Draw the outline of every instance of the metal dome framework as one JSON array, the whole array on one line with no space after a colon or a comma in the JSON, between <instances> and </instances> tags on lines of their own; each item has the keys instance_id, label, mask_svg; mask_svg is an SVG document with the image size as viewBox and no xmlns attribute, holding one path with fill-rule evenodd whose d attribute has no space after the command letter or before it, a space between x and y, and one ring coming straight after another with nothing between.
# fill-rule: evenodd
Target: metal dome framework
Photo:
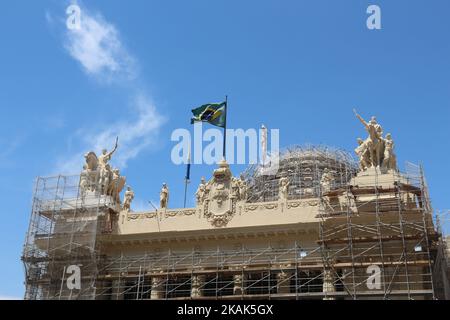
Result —
<instances>
[{"instance_id":1,"label":"metal dome framework","mask_svg":"<svg viewBox=\"0 0 450 320\"><path fill-rule=\"evenodd\" d=\"M286 149L280 153L279 169L276 174L268 175L262 175L260 169L262 167L256 165L249 167L246 172L249 189L249 202L261 202L276 201L278 198L280 178L287 177L290 183L288 200L314 198L320 197L320 181L325 169L330 170L334 177L334 183L333 187L338 188L347 184L352 177L356 175L358 168L356 162L348 152L338 149L321 145L318 146L310 145L304 146L293 146Z\"/></svg>"}]
</instances>

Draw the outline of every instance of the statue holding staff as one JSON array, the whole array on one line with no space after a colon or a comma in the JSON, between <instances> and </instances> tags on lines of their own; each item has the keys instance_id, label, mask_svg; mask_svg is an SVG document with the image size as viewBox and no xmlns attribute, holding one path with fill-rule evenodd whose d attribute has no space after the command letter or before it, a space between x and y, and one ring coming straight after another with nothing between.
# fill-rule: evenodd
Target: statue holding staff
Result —
<instances>
[{"instance_id":1,"label":"statue holding staff","mask_svg":"<svg viewBox=\"0 0 450 320\"><path fill-rule=\"evenodd\" d=\"M354 108L354 112L356 116L361 122L365 127L370 137L366 141L367 147L370 153L371 166L379 167L383 164L384 150L384 139L382 138L383 132L381 125L377 123L376 117L372 116L371 120L367 122L359 115Z\"/></svg>"},{"instance_id":2,"label":"statue holding staff","mask_svg":"<svg viewBox=\"0 0 450 320\"><path fill-rule=\"evenodd\" d=\"M111 152L108 152L107 149L103 149L102 153L103 154L98 157L98 164L99 164L101 168L105 168L108 163L111 159L113 154L114 154L118 147L118 138L117 136L115 146Z\"/></svg>"}]
</instances>

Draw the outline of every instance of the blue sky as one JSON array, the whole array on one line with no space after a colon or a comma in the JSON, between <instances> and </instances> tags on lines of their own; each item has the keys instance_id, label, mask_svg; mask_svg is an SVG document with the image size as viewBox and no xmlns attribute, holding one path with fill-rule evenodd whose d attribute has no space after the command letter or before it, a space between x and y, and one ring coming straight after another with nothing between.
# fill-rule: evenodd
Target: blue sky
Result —
<instances>
[{"instance_id":1,"label":"blue sky","mask_svg":"<svg viewBox=\"0 0 450 320\"><path fill-rule=\"evenodd\" d=\"M310 143L331 145L348 150L354 150L356 138L366 134L351 112L354 107L367 118L373 114L395 139L400 164L409 161L424 164L434 208L445 209L450 207L448 199L450 119L450 19L450 2L446 0L421 1L339 0L236 1L232 0L142 1L95 0L80 2L87 27L76 34L67 31L65 11L70 2L52 0L30 1L3 1L0 12L0 102L3 123L0 127L0 198L2 205L2 229L0 233L0 297L23 297L23 270L20 257L30 214L33 185L36 176L60 173L77 173L83 164L82 154L90 150L113 146L115 134L121 135L121 144L113 163L121 168L136 193L136 208L145 209L147 199L157 199L162 182L167 182L171 191L171 207L182 207L184 166L174 166L170 160L172 130L179 128L189 128L190 108L229 96L228 125L232 128L259 128L261 124L280 129L281 146ZM380 5L382 14L382 30L368 31L366 9L371 4ZM213 168L205 165L192 167L192 180L196 182L203 176L209 176ZM189 202L193 203L194 182L190 187ZM233 167L237 175L243 167Z\"/></svg>"}]
</instances>

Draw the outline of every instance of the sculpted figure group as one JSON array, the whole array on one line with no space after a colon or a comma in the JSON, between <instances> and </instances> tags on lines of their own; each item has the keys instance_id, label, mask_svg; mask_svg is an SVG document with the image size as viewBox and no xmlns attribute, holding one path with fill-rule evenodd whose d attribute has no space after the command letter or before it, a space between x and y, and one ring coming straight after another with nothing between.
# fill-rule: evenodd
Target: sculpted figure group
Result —
<instances>
[{"instance_id":1,"label":"sculpted figure group","mask_svg":"<svg viewBox=\"0 0 450 320\"><path fill-rule=\"evenodd\" d=\"M103 195L112 197L116 203L121 204L120 194L125 185L126 177L121 176L118 168L111 168L109 161L111 160L112 156L118 147L118 138L114 148L110 153L105 148L99 157L92 151L84 155L86 163L83 167L80 177L80 191L83 198L84 198L87 192L97 192ZM130 201L130 205L133 197L134 198L134 193Z\"/></svg>"},{"instance_id":2,"label":"sculpted figure group","mask_svg":"<svg viewBox=\"0 0 450 320\"><path fill-rule=\"evenodd\" d=\"M370 121L366 122L354 109L355 116L359 119L366 129L369 136L365 141L358 137L358 146L355 151L359 158L359 164L361 172L373 167L384 169L390 171L397 171L397 159L394 150L395 144L390 133L383 137L383 128L377 121L375 117L372 117Z\"/></svg>"}]
</instances>

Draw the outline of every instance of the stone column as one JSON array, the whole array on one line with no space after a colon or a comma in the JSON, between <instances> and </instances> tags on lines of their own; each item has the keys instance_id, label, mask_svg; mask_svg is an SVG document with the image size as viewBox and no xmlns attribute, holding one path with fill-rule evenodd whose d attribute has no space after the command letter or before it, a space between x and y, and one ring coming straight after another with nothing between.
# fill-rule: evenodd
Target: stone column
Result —
<instances>
[{"instance_id":1,"label":"stone column","mask_svg":"<svg viewBox=\"0 0 450 320\"><path fill-rule=\"evenodd\" d=\"M326 269L324 273L323 282L323 293L328 294L332 294L336 292L334 284L334 278L332 270L328 269ZM335 300L335 298L333 297L325 297L324 300Z\"/></svg>"},{"instance_id":2,"label":"stone column","mask_svg":"<svg viewBox=\"0 0 450 320\"><path fill-rule=\"evenodd\" d=\"M292 274L291 273L287 273L282 271L283 272L278 273L277 276L277 293L280 294L287 294L291 293L290 290L290 278Z\"/></svg>"},{"instance_id":3,"label":"stone column","mask_svg":"<svg viewBox=\"0 0 450 320\"><path fill-rule=\"evenodd\" d=\"M233 276L234 286L233 291L233 295L243 295L245 294L244 285L244 278L242 274L237 274Z\"/></svg>"},{"instance_id":4,"label":"stone column","mask_svg":"<svg viewBox=\"0 0 450 320\"><path fill-rule=\"evenodd\" d=\"M165 279L161 277L153 277L151 280L152 285L151 288L151 300L157 300L164 299L164 281Z\"/></svg>"},{"instance_id":5,"label":"stone column","mask_svg":"<svg viewBox=\"0 0 450 320\"><path fill-rule=\"evenodd\" d=\"M205 280L205 276L199 275L194 275L196 276L192 276L191 283L191 298L196 299L201 298L203 295L203 287Z\"/></svg>"}]
</instances>

